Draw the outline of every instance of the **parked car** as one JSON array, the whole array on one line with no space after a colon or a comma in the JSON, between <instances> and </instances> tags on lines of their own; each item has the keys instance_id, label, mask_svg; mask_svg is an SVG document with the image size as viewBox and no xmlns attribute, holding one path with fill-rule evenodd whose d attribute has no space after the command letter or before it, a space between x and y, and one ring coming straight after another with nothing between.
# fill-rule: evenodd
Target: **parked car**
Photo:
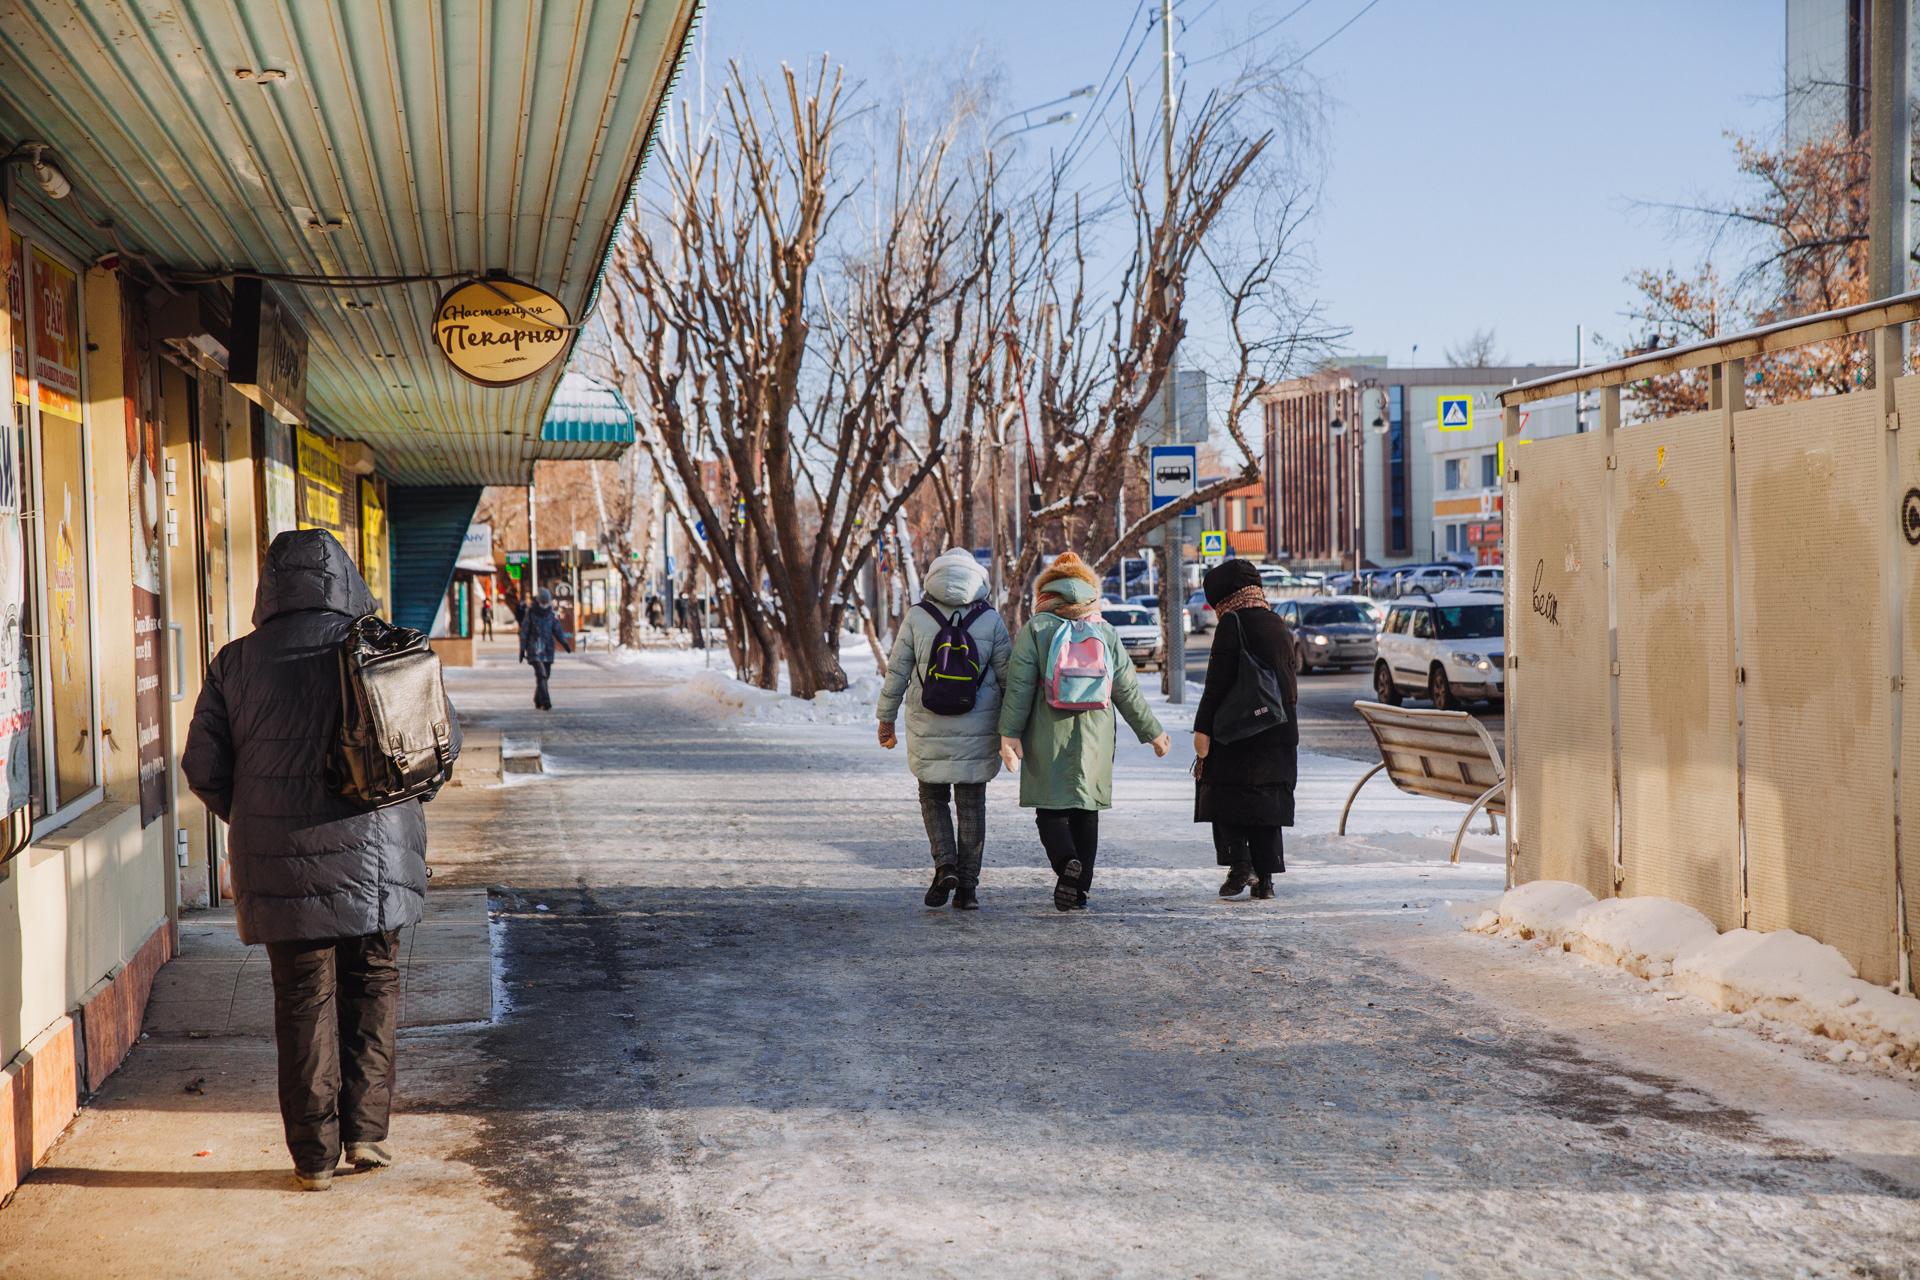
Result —
<instances>
[{"instance_id":1,"label":"parked car","mask_svg":"<svg viewBox=\"0 0 1920 1280\"><path fill-rule=\"evenodd\" d=\"M1366 666L1375 661L1377 632L1371 616L1358 602L1344 599L1306 598L1279 602L1274 608L1295 636L1295 672L1304 676L1319 668L1342 667L1352 669Z\"/></svg>"},{"instance_id":2,"label":"parked car","mask_svg":"<svg viewBox=\"0 0 1920 1280\"><path fill-rule=\"evenodd\" d=\"M1397 707L1409 693L1426 695L1437 709L1454 709L1464 700L1504 701L1504 602L1500 595L1487 591L1452 590L1393 602L1378 640L1378 656L1373 668L1376 699Z\"/></svg>"},{"instance_id":3,"label":"parked car","mask_svg":"<svg viewBox=\"0 0 1920 1280\"><path fill-rule=\"evenodd\" d=\"M1158 611L1162 598L1157 594L1138 594L1127 597L1126 603L1135 607Z\"/></svg>"},{"instance_id":4,"label":"parked car","mask_svg":"<svg viewBox=\"0 0 1920 1280\"><path fill-rule=\"evenodd\" d=\"M1462 572L1456 565L1442 563L1409 566L1400 572L1396 579L1394 597L1401 598L1415 594L1431 595L1437 592L1458 588L1461 584Z\"/></svg>"},{"instance_id":5,"label":"parked car","mask_svg":"<svg viewBox=\"0 0 1920 1280\"><path fill-rule=\"evenodd\" d=\"M1207 600L1203 590L1197 590L1188 597L1187 606L1190 632L1198 634L1215 629L1218 623L1217 615Z\"/></svg>"},{"instance_id":6,"label":"parked car","mask_svg":"<svg viewBox=\"0 0 1920 1280\"><path fill-rule=\"evenodd\" d=\"M1504 571L1501 565L1481 565L1469 570L1462 585L1467 589L1490 589L1496 591L1504 591Z\"/></svg>"},{"instance_id":7,"label":"parked car","mask_svg":"<svg viewBox=\"0 0 1920 1280\"><path fill-rule=\"evenodd\" d=\"M1102 618L1114 628L1128 655L1137 667L1144 669L1158 669L1163 666L1165 658L1158 613L1154 610L1128 605L1103 606Z\"/></svg>"}]
</instances>

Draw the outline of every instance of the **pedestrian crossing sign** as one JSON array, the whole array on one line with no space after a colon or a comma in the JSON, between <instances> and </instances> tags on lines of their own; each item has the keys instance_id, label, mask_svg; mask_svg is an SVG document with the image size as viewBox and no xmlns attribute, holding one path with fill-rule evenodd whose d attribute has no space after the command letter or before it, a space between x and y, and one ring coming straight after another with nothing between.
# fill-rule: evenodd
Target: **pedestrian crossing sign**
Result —
<instances>
[{"instance_id":1,"label":"pedestrian crossing sign","mask_svg":"<svg viewBox=\"0 0 1920 1280\"><path fill-rule=\"evenodd\" d=\"M1472 406L1471 397L1466 395L1439 397L1439 429L1443 431L1468 431L1472 429Z\"/></svg>"},{"instance_id":2,"label":"pedestrian crossing sign","mask_svg":"<svg viewBox=\"0 0 1920 1280\"><path fill-rule=\"evenodd\" d=\"M1201 558L1211 560L1224 559L1226 552L1224 531L1203 531L1200 540Z\"/></svg>"}]
</instances>

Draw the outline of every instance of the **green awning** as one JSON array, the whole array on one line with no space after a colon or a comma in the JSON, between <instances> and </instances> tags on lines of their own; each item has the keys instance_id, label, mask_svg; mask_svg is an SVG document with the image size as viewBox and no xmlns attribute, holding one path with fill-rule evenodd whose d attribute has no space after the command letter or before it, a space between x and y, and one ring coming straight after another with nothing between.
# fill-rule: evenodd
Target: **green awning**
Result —
<instances>
[{"instance_id":1,"label":"green awning","mask_svg":"<svg viewBox=\"0 0 1920 1280\"><path fill-rule=\"evenodd\" d=\"M563 376L548 407L541 429L542 442L586 446L579 451L543 450L544 457L604 458L616 454L635 441L635 418L617 389L606 382L571 370Z\"/></svg>"}]
</instances>

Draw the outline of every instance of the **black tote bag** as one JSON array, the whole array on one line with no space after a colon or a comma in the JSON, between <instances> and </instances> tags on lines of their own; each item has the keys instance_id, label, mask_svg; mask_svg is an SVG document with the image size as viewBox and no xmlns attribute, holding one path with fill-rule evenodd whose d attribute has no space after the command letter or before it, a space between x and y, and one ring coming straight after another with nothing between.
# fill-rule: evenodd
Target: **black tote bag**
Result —
<instances>
[{"instance_id":1,"label":"black tote bag","mask_svg":"<svg viewBox=\"0 0 1920 1280\"><path fill-rule=\"evenodd\" d=\"M1223 698L1214 716L1213 739L1225 743L1242 741L1286 722L1288 717L1279 679L1275 671L1248 650L1246 632L1236 610L1231 615L1239 628L1241 644L1234 684Z\"/></svg>"}]
</instances>

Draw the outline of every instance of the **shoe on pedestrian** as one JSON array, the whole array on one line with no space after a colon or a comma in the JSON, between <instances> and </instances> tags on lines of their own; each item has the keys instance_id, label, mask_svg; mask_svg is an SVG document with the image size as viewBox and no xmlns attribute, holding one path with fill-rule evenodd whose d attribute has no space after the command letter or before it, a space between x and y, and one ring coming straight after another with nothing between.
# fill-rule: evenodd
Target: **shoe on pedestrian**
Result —
<instances>
[{"instance_id":1,"label":"shoe on pedestrian","mask_svg":"<svg viewBox=\"0 0 1920 1280\"><path fill-rule=\"evenodd\" d=\"M1273 899L1275 895L1274 887L1271 877L1263 877L1255 881L1251 895L1252 899L1268 900Z\"/></svg>"},{"instance_id":2,"label":"shoe on pedestrian","mask_svg":"<svg viewBox=\"0 0 1920 1280\"><path fill-rule=\"evenodd\" d=\"M1062 866L1054 892L1054 903L1058 911L1065 912L1084 905L1081 895L1076 883L1082 873L1082 862L1077 859L1070 859Z\"/></svg>"},{"instance_id":3,"label":"shoe on pedestrian","mask_svg":"<svg viewBox=\"0 0 1920 1280\"><path fill-rule=\"evenodd\" d=\"M940 907L945 905L958 883L957 873L951 865L940 865L935 868L931 885L928 889L924 898L925 905L930 908Z\"/></svg>"},{"instance_id":4,"label":"shoe on pedestrian","mask_svg":"<svg viewBox=\"0 0 1920 1280\"><path fill-rule=\"evenodd\" d=\"M394 1161L390 1150L384 1143L366 1142L346 1143L344 1159L357 1170L363 1171L389 1167Z\"/></svg>"},{"instance_id":5,"label":"shoe on pedestrian","mask_svg":"<svg viewBox=\"0 0 1920 1280\"><path fill-rule=\"evenodd\" d=\"M1235 865L1230 868L1227 876L1217 892L1221 898L1233 898L1248 887L1253 878L1251 865Z\"/></svg>"},{"instance_id":6,"label":"shoe on pedestrian","mask_svg":"<svg viewBox=\"0 0 1920 1280\"><path fill-rule=\"evenodd\" d=\"M1084 891L1076 891L1074 904L1071 910L1082 911L1087 910L1088 898L1088 894Z\"/></svg>"},{"instance_id":7,"label":"shoe on pedestrian","mask_svg":"<svg viewBox=\"0 0 1920 1280\"><path fill-rule=\"evenodd\" d=\"M333 1169L312 1171L295 1168L295 1180L302 1191L317 1192L330 1190L333 1177Z\"/></svg>"},{"instance_id":8,"label":"shoe on pedestrian","mask_svg":"<svg viewBox=\"0 0 1920 1280\"><path fill-rule=\"evenodd\" d=\"M956 910L977 910L979 906L976 889L972 886L962 885L955 891L953 905Z\"/></svg>"}]
</instances>

